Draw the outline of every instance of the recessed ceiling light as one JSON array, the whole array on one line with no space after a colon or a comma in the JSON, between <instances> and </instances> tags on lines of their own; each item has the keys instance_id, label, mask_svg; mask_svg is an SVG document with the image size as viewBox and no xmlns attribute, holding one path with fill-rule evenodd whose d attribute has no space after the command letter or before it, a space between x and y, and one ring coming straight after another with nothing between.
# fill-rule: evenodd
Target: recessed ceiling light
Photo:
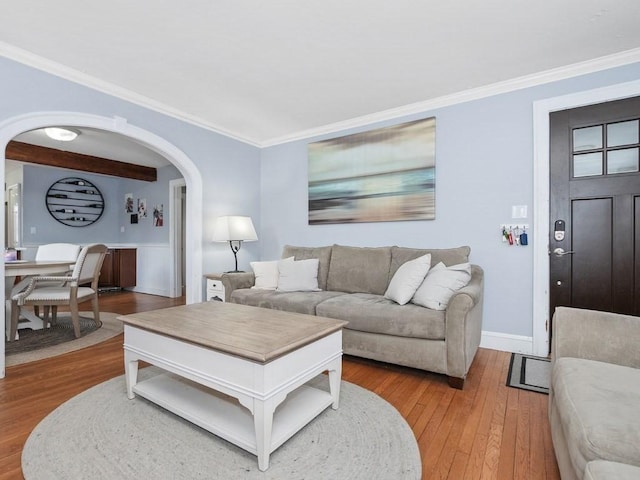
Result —
<instances>
[{"instance_id":1,"label":"recessed ceiling light","mask_svg":"<svg viewBox=\"0 0 640 480\"><path fill-rule=\"evenodd\" d=\"M80 133L79 131L66 128L54 127L49 127L45 129L46 135L55 140L62 141L73 141Z\"/></svg>"}]
</instances>

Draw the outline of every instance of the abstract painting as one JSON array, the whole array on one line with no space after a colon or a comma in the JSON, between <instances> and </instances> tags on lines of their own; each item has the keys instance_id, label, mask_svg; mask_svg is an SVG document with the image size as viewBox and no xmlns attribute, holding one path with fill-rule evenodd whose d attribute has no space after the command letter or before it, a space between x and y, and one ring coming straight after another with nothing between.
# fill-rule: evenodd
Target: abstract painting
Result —
<instances>
[{"instance_id":1,"label":"abstract painting","mask_svg":"<svg viewBox=\"0 0 640 480\"><path fill-rule=\"evenodd\" d=\"M435 219L435 117L424 119L308 144L309 224L321 224L429 220Z\"/></svg>"}]
</instances>

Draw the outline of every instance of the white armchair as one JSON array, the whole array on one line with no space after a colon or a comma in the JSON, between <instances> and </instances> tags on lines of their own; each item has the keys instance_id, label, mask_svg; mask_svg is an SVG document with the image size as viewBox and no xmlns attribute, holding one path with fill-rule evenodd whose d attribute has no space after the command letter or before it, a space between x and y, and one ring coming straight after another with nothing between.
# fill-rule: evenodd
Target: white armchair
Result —
<instances>
[{"instance_id":1,"label":"white armchair","mask_svg":"<svg viewBox=\"0 0 640 480\"><path fill-rule=\"evenodd\" d=\"M81 246L67 243L53 243L39 246L36 252L35 261L64 261L75 262L80 254ZM24 290L30 284L30 277L26 277L12 287L12 295L15 295ZM68 276L72 272L58 272L54 276ZM49 284L39 283L38 289L47 286L52 286L53 284ZM39 315L38 306L34 306L34 312L37 317ZM45 307L45 316L48 316L48 311Z\"/></svg>"},{"instance_id":2,"label":"white armchair","mask_svg":"<svg viewBox=\"0 0 640 480\"><path fill-rule=\"evenodd\" d=\"M80 336L79 315L78 304L91 300L94 319L99 324L98 282L102 265L107 249L106 245L94 244L83 247L78 257L73 271L70 275L54 276L35 276L30 278L30 283L26 289L12 296L11 327L9 339L15 339L20 313L20 309L26 306L37 306L52 307L52 322L55 322L58 306L69 306L76 338ZM48 315L45 315L43 322L46 329L48 321ZM38 287L43 284L47 286Z\"/></svg>"}]
</instances>

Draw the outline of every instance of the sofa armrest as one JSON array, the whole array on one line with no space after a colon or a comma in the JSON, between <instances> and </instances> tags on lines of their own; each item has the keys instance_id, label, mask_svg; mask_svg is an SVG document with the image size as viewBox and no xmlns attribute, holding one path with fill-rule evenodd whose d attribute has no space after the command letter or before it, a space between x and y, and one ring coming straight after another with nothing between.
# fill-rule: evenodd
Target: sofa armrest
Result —
<instances>
[{"instance_id":1,"label":"sofa armrest","mask_svg":"<svg viewBox=\"0 0 640 480\"><path fill-rule=\"evenodd\" d=\"M445 336L447 347L447 376L464 379L479 346L481 338L484 288L484 271L479 265L472 265L471 272L471 279L468 285L456 292L450 300L446 310L446 327Z\"/></svg>"},{"instance_id":2,"label":"sofa armrest","mask_svg":"<svg viewBox=\"0 0 640 480\"><path fill-rule=\"evenodd\" d=\"M222 273L221 280L225 289L225 302L229 302L233 291L237 289L250 288L255 285L255 276L253 272L233 273Z\"/></svg>"},{"instance_id":3,"label":"sofa armrest","mask_svg":"<svg viewBox=\"0 0 640 480\"><path fill-rule=\"evenodd\" d=\"M553 317L552 354L552 360L563 357L582 358L638 368L640 368L640 349L637 342L640 337L640 317L568 307L557 307Z\"/></svg>"}]
</instances>

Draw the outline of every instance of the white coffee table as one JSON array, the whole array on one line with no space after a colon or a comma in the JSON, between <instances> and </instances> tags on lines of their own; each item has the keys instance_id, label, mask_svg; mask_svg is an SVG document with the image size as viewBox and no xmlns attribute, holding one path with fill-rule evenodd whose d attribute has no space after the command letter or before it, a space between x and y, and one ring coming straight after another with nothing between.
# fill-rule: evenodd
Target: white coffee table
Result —
<instances>
[{"instance_id":1,"label":"white coffee table","mask_svg":"<svg viewBox=\"0 0 640 480\"><path fill-rule=\"evenodd\" d=\"M346 321L219 302L208 302L118 317L124 322L125 373L128 397L132 399L137 394L256 455L259 469L264 472L268 467L270 454L330 405L337 410L339 403L342 360L342 329ZM140 383L136 379L139 359L157 366L168 372ZM329 371L330 393L303 384L324 371Z\"/></svg>"}]
</instances>

